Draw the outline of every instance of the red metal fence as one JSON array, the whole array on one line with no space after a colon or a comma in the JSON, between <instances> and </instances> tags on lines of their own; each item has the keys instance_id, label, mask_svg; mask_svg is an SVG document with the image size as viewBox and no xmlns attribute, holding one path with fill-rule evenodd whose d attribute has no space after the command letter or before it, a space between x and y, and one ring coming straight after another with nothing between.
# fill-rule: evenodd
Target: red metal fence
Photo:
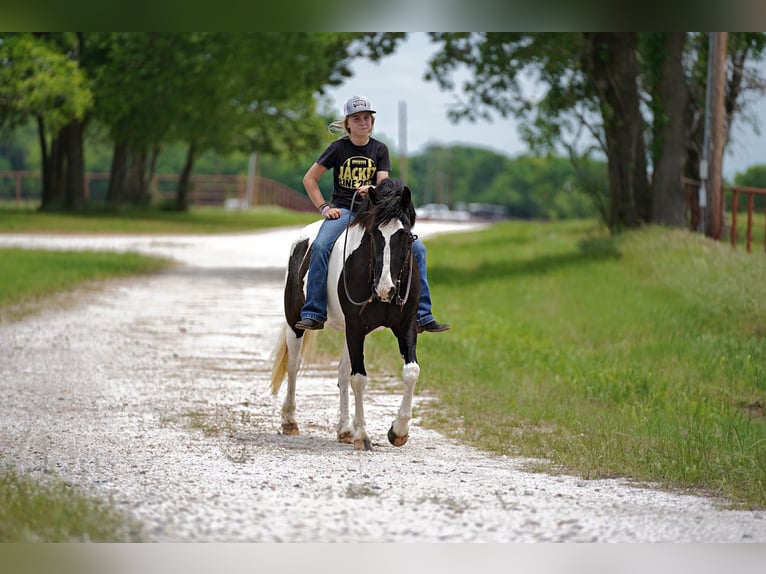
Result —
<instances>
[{"instance_id":1,"label":"red metal fence","mask_svg":"<svg viewBox=\"0 0 766 574\"><path fill-rule=\"evenodd\" d=\"M730 215L730 242L733 248L737 246L738 234L738 218L740 214L740 195L747 195L746 211L747 225L744 238L747 251L752 253L752 246L756 197L760 196L766 198L766 189L742 186L722 186L722 193L731 193L731 201L727 202L728 197L724 195L724 205L729 205ZM698 190L701 185L699 181L690 180L685 178L683 182L687 196L689 208L689 224L691 229L695 230L699 228L700 218L700 209L698 203ZM764 251L766 251L766 203L764 209Z\"/></svg>"},{"instance_id":2,"label":"red metal fence","mask_svg":"<svg viewBox=\"0 0 766 574\"><path fill-rule=\"evenodd\" d=\"M748 196L747 205L747 211L746 246L748 252L751 252L753 225L753 215L755 208L755 196L766 196L766 189L749 187L735 186L724 189L728 189L732 192L731 221L731 245L736 248L737 234L737 216L739 204L739 194L745 194ZM766 226L764 229L764 251L766 251ZM766 210L764 213L766 222Z\"/></svg>"},{"instance_id":3,"label":"red metal fence","mask_svg":"<svg viewBox=\"0 0 766 574\"><path fill-rule=\"evenodd\" d=\"M208 175L200 174L191 176L190 183L189 204L194 205L224 205L231 201L238 206L274 205L297 211L315 211L315 207L308 197L274 180L260 177L255 177L251 198L247 193L247 177L242 175ZM0 198L7 198L19 205L23 202L40 201L42 187L41 173L32 171L0 171ZM174 197L178 179L177 175L156 174L148 186L154 201L170 200ZM86 199L93 202L104 201L110 173L86 173L84 180L84 190Z\"/></svg>"}]
</instances>

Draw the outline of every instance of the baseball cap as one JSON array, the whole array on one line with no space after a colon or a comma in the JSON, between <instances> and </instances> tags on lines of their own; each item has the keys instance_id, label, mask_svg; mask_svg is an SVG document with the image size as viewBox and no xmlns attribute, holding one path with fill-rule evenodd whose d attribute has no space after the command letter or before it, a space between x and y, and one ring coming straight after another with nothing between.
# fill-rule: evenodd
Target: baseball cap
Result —
<instances>
[{"instance_id":1,"label":"baseball cap","mask_svg":"<svg viewBox=\"0 0 766 574\"><path fill-rule=\"evenodd\" d=\"M353 96L347 100L344 105L344 115L347 116L360 112L366 112L375 113L375 110L371 109L370 101L366 97L360 96Z\"/></svg>"}]
</instances>

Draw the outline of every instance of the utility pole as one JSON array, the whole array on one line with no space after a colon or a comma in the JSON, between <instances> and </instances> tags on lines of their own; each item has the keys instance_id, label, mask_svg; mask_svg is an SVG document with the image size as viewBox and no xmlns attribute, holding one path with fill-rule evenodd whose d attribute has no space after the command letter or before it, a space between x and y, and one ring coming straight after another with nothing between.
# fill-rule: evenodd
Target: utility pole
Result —
<instances>
[{"instance_id":1,"label":"utility pole","mask_svg":"<svg viewBox=\"0 0 766 574\"><path fill-rule=\"evenodd\" d=\"M728 36L727 32L714 32L712 36L712 49L709 79L710 93L710 137L709 150L707 182L707 192L706 235L718 241L722 236L723 218L722 171L724 136L724 104L726 84L726 60Z\"/></svg>"},{"instance_id":2,"label":"utility pole","mask_svg":"<svg viewBox=\"0 0 766 574\"><path fill-rule=\"evenodd\" d=\"M400 165L400 179L405 185L407 184L408 170L407 143L407 110L406 101L403 100L399 102L399 143Z\"/></svg>"}]
</instances>

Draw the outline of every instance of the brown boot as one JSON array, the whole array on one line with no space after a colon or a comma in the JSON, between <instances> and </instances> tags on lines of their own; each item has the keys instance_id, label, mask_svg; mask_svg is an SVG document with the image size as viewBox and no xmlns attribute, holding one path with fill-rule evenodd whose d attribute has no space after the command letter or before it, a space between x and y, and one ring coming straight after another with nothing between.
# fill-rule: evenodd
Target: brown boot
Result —
<instances>
[{"instance_id":1,"label":"brown boot","mask_svg":"<svg viewBox=\"0 0 766 574\"><path fill-rule=\"evenodd\" d=\"M417 330L418 333L429 332L442 332L447 330L451 327L447 324L443 324L439 323L435 320L430 321L430 322L423 325L418 325Z\"/></svg>"}]
</instances>

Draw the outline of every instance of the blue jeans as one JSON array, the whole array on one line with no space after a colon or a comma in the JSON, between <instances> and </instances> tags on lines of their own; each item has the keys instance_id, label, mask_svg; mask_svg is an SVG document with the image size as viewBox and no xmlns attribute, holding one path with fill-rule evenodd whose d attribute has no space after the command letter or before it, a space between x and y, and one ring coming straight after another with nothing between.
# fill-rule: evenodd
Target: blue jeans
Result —
<instances>
[{"instance_id":1,"label":"blue jeans","mask_svg":"<svg viewBox=\"0 0 766 574\"><path fill-rule=\"evenodd\" d=\"M337 219L325 219L322 224L315 240L312 244L306 288L307 292L306 301L301 311L301 318L325 322L327 318L327 288L328 262L333 246L348 225L349 216L354 217L348 209L341 209L342 215ZM431 310L431 300L426 271L426 250L424 245L419 239L413 243L413 254L420 273L421 283L421 292L418 304L417 317L417 325L424 325L434 320Z\"/></svg>"}]
</instances>

